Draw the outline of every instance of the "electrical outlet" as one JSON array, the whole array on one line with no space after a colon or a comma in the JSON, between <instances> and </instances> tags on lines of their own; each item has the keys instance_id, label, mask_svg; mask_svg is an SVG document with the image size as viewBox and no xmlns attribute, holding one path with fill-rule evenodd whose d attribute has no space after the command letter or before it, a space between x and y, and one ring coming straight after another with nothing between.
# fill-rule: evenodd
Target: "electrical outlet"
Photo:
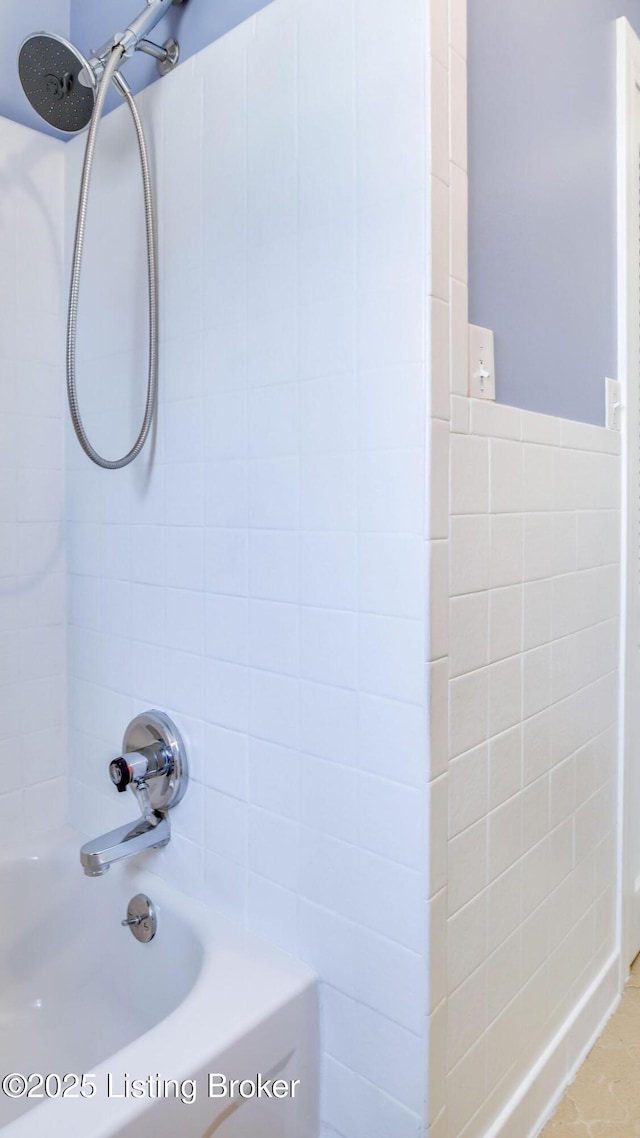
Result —
<instances>
[{"instance_id":1,"label":"electrical outlet","mask_svg":"<svg viewBox=\"0 0 640 1138\"><path fill-rule=\"evenodd\" d=\"M469 395L474 398L495 400L495 378L494 337L492 331L475 325L469 325L469 361L470 365L469 380Z\"/></svg>"},{"instance_id":2,"label":"electrical outlet","mask_svg":"<svg viewBox=\"0 0 640 1138\"><path fill-rule=\"evenodd\" d=\"M621 431L621 415L622 405L621 386L620 382L610 378L606 378L605 382L606 388L606 425L609 430Z\"/></svg>"}]
</instances>

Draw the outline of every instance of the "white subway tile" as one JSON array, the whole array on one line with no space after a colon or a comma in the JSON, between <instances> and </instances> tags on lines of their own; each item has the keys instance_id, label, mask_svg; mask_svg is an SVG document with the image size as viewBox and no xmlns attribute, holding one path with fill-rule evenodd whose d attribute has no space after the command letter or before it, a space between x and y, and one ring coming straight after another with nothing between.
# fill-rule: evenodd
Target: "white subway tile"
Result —
<instances>
[{"instance_id":1,"label":"white subway tile","mask_svg":"<svg viewBox=\"0 0 640 1138\"><path fill-rule=\"evenodd\" d=\"M248 795L249 777L249 741L247 735L206 723L205 730L204 781L207 786L245 801Z\"/></svg>"},{"instance_id":2,"label":"white subway tile","mask_svg":"<svg viewBox=\"0 0 640 1138\"><path fill-rule=\"evenodd\" d=\"M301 749L315 755L354 765L358 744L358 697L355 692L326 685L300 681L300 743Z\"/></svg>"},{"instance_id":3,"label":"white subway tile","mask_svg":"<svg viewBox=\"0 0 640 1138\"><path fill-rule=\"evenodd\" d=\"M486 514L489 509L489 448L487 440L471 435L452 434L450 443L451 449L451 495L450 508L452 514Z\"/></svg>"},{"instance_id":4,"label":"white subway tile","mask_svg":"<svg viewBox=\"0 0 640 1138\"><path fill-rule=\"evenodd\" d=\"M357 426L359 446L363 449L412 449L424 445L424 423L416 412L416 407L424 406L425 396L425 381L422 367L417 366L388 369L377 368L369 371L360 371L358 375L357 404Z\"/></svg>"},{"instance_id":5,"label":"white subway tile","mask_svg":"<svg viewBox=\"0 0 640 1138\"><path fill-rule=\"evenodd\" d=\"M489 792L489 808L493 810L519 791L522 784L523 729L520 724L491 739L489 745L489 776L488 780Z\"/></svg>"},{"instance_id":6,"label":"white subway tile","mask_svg":"<svg viewBox=\"0 0 640 1138\"><path fill-rule=\"evenodd\" d=\"M358 699L358 748L359 764L363 769L416 786L423 785L427 774L427 725L424 707L395 701L362 693ZM353 724L350 714L345 714L350 728ZM350 700L350 693L337 693L345 698ZM349 702L347 708L349 713L353 705ZM321 711L326 715L324 704Z\"/></svg>"},{"instance_id":7,"label":"white subway tile","mask_svg":"<svg viewBox=\"0 0 640 1138\"><path fill-rule=\"evenodd\" d=\"M493 1021L518 993L521 980L521 937L518 929L488 958L486 965L487 1003L487 1016L489 1021Z\"/></svg>"},{"instance_id":8,"label":"white subway tile","mask_svg":"<svg viewBox=\"0 0 640 1138\"><path fill-rule=\"evenodd\" d=\"M206 528L204 538L204 583L207 590L214 593L232 595L246 595L248 588L247 582L248 570L248 536L246 532L238 529L220 529ZM256 534L250 534L251 539L260 537ZM252 558L252 567L255 562Z\"/></svg>"},{"instance_id":9,"label":"white subway tile","mask_svg":"<svg viewBox=\"0 0 640 1138\"><path fill-rule=\"evenodd\" d=\"M451 278L450 283L451 309L451 377L452 393L458 396L467 397L469 385L468 312L468 289L466 284Z\"/></svg>"},{"instance_id":10,"label":"white subway tile","mask_svg":"<svg viewBox=\"0 0 640 1138\"><path fill-rule=\"evenodd\" d=\"M429 543L426 549L428 569L427 607L430 627L429 658L435 660L444 658L449 650L450 634L449 587L449 544L443 540L437 540Z\"/></svg>"},{"instance_id":11,"label":"white subway tile","mask_svg":"<svg viewBox=\"0 0 640 1138\"><path fill-rule=\"evenodd\" d=\"M274 458L284 458L298 454L299 402L298 388L296 384L287 383L274 386L255 388L248 393L248 414L247 425L241 433L248 442L248 453L251 458L265 459Z\"/></svg>"},{"instance_id":12,"label":"white subway tile","mask_svg":"<svg viewBox=\"0 0 640 1138\"><path fill-rule=\"evenodd\" d=\"M549 812L550 794L550 783L549 776L544 775L531 783L525 788L522 797L523 823L523 848L526 852L546 837L550 828L550 816Z\"/></svg>"},{"instance_id":13,"label":"white subway tile","mask_svg":"<svg viewBox=\"0 0 640 1138\"><path fill-rule=\"evenodd\" d=\"M432 540L448 538L450 529L449 487L450 479L450 435L448 425L445 421L433 418L431 422L430 439L430 483L428 501L428 523L425 531Z\"/></svg>"},{"instance_id":14,"label":"white subway tile","mask_svg":"<svg viewBox=\"0 0 640 1138\"><path fill-rule=\"evenodd\" d=\"M577 568L580 569L615 563L620 559L620 513L616 510L600 511L580 512L577 516Z\"/></svg>"},{"instance_id":15,"label":"white subway tile","mask_svg":"<svg viewBox=\"0 0 640 1138\"><path fill-rule=\"evenodd\" d=\"M249 681L246 670L239 665L208 658L205 663L205 687L203 716L208 723L242 732L246 731L248 723Z\"/></svg>"},{"instance_id":16,"label":"white subway tile","mask_svg":"<svg viewBox=\"0 0 640 1138\"><path fill-rule=\"evenodd\" d=\"M424 534L424 495L425 471L423 451L417 449L404 451L378 451L362 452L358 457L358 529L363 532L375 532Z\"/></svg>"},{"instance_id":17,"label":"white subway tile","mask_svg":"<svg viewBox=\"0 0 640 1138\"><path fill-rule=\"evenodd\" d=\"M358 684L358 619L355 613L315 608L301 608L300 613L300 674L303 679L342 687L356 688Z\"/></svg>"},{"instance_id":18,"label":"white subway tile","mask_svg":"<svg viewBox=\"0 0 640 1138\"><path fill-rule=\"evenodd\" d=\"M431 415L435 418L449 420L450 414L450 378L451 362L450 339L450 305L432 296L430 303L430 320L429 333L431 345Z\"/></svg>"},{"instance_id":19,"label":"white subway tile","mask_svg":"<svg viewBox=\"0 0 640 1138\"><path fill-rule=\"evenodd\" d=\"M442 660L437 660L429 665L427 671L428 697L427 705L429 725L428 769L428 777L432 780L446 773L449 757L449 700L448 695L449 673L448 661L445 656Z\"/></svg>"},{"instance_id":20,"label":"white subway tile","mask_svg":"<svg viewBox=\"0 0 640 1138\"><path fill-rule=\"evenodd\" d=\"M207 397L203 400L204 428L203 455L208 460L237 459L245 458L248 453L247 427L248 419L248 403L246 390L227 390Z\"/></svg>"},{"instance_id":21,"label":"white subway tile","mask_svg":"<svg viewBox=\"0 0 640 1138\"><path fill-rule=\"evenodd\" d=\"M245 383L252 389L294 383L298 367L298 340L296 320L296 309L289 303L284 302L274 309L266 304L264 311L258 308L249 312L247 323L239 325L238 332L245 337L243 344L236 346L235 339L226 349L226 354L232 358L226 383L230 385L241 386ZM287 233L286 240L291 243L291 234ZM233 325L227 336L233 336ZM291 297L287 295L283 300L290 301ZM270 252L271 257L275 259L275 252ZM293 267L290 263L288 269L290 273Z\"/></svg>"},{"instance_id":22,"label":"white subway tile","mask_svg":"<svg viewBox=\"0 0 640 1138\"><path fill-rule=\"evenodd\" d=\"M178 651L172 648L166 650L166 679L167 691L171 693L169 699L171 706L182 713L198 719L203 717L205 693L204 661L201 655Z\"/></svg>"},{"instance_id":23,"label":"white subway tile","mask_svg":"<svg viewBox=\"0 0 640 1138\"><path fill-rule=\"evenodd\" d=\"M476 1127L482 1124L482 1106L486 1080L485 1075L486 1061L484 1040L480 1039L447 1075L447 1094L452 1105L449 1113L450 1125L456 1128L453 1132L464 1136L471 1135Z\"/></svg>"},{"instance_id":24,"label":"white subway tile","mask_svg":"<svg viewBox=\"0 0 640 1138\"><path fill-rule=\"evenodd\" d=\"M491 594L484 592L452 597L450 604L450 636L449 651L450 673L452 677L469 673L485 666L489 661L489 599Z\"/></svg>"},{"instance_id":25,"label":"white subway tile","mask_svg":"<svg viewBox=\"0 0 640 1138\"><path fill-rule=\"evenodd\" d=\"M359 371L369 371L379 367L387 369L396 366L404 367L413 366L423 361L426 317L425 310L425 298L416 284L415 277L407 279L374 291L364 287L359 291L357 315L357 366Z\"/></svg>"},{"instance_id":26,"label":"white subway tile","mask_svg":"<svg viewBox=\"0 0 640 1138\"><path fill-rule=\"evenodd\" d=\"M455 596L487 589L490 583L490 537L489 518L481 515L451 518L450 577L451 595Z\"/></svg>"},{"instance_id":27,"label":"white subway tile","mask_svg":"<svg viewBox=\"0 0 640 1138\"><path fill-rule=\"evenodd\" d=\"M487 811L488 766L488 745L484 744L453 759L449 766L449 834L453 837L486 815Z\"/></svg>"},{"instance_id":28,"label":"white subway tile","mask_svg":"<svg viewBox=\"0 0 640 1138\"><path fill-rule=\"evenodd\" d=\"M299 521L302 530L321 531L355 531L357 524L357 476L355 455L323 455L305 456L300 462L300 498Z\"/></svg>"},{"instance_id":29,"label":"white subway tile","mask_svg":"<svg viewBox=\"0 0 640 1138\"><path fill-rule=\"evenodd\" d=\"M240 664L247 664L249 656L249 605L245 598L226 596L211 595L205 597L204 633L205 637L205 649L208 656L215 659Z\"/></svg>"},{"instance_id":30,"label":"white subway tile","mask_svg":"<svg viewBox=\"0 0 640 1138\"><path fill-rule=\"evenodd\" d=\"M486 956L487 920L487 895L483 892L455 914L448 923L447 934L449 939L448 950L448 981L449 993L453 993L483 962Z\"/></svg>"},{"instance_id":31,"label":"white subway tile","mask_svg":"<svg viewBox=\"0 0 640 1138\"><path fill-rule=\"evenodd\" d=\"M272 601L297 602L300 595L300 563L301 553L299 549L301 539L295 531L253 530L248 534L248 550L238 544L237 555L234 559L234 575L237 581L236 587L217 590L223 592L240 591L240 583L246 579L242 574L244 560L237 571L235 567L240 556L248 560L248 591L250 596ZM222 544L221 537L213 537L217 545ZM219 535L221 531L214 531Z\"/></svg>"},{"instance_id":32,"label":"white subway tile","mask_svg":"<svg viewBox=\"0 0 640 1138\"><path fill-rule=\"evenodd\" d=\"M283 457L268 459L256 459L248 465L248 515L250 528L284 530L293 530L297 528L300 512L300 477L297 457ZM221 516L208 517L212 524L232 525L242 524L242 504L240 500L230 519L227 511Z\"/></svg>"},{"instance_id":33,"label":"white subway tile","mask_svg":"<svg viewBox=\"0 0 640 1138\"><path fill-rule=\"evenodd\" d=\"M488 670L489 700L489 731L492 736L499 734L522 720L522 684L523 668L521 656L515 656L491 665Z\"/></svg>"},{"instance_id":34,"label":"white subway tile","mask_svg":"<svg viewBox=\"0 0 640 1138\"><path fill-rule=\"evenodd\" d=\"M352 897L350 903L350 912L359 923L417 952L422 952L426 934L426 908L423 904L424 896L424 878L422 873L363 850L355 849L353 857ZM343 858L343 871L349 880L348 862ZM380 895L387 897L387 903L384 907L380 906Z\"/></svg>"},{"instance_id":35,"label":"white subway tile","mask_svg":"<svg viewBox=\"0 0 640 1138\"><path fill-rule=\"evenodd\" d=\"M205 606L203 594L190 590L167 589L165 593L166 602L165 615L165 634L167 646L195 654L202 654L204 650L204 624ZM132 610L136 608L136 598L132 597Z\"/></svg>"},{"instance_id":36,"label":"white subway tile","mask_svg":"<svg viewBox=\"0 0 640 1138\"><path fill-rule=\"evenodd\" d=\"M288 889L297 891L299 887L299 828L297 824L282 817L256 807L249 807L248 844L248 864L252 870L276 884Z\"/></svg>"},{"instance_id":37,"label":"white subway tile","mask_svg":"<svg viewBox=\"0 0 640 1138\"><path fill-rule=\"evenodd\" d=\"M488 736L489 726L489 695L490 669L483 669L452 680L450 686L450 752L452 756L460 754L485 741Z\"/></svg>"},{"instance_id":38,"label":"white subway tile","mask_svg":"<svg viewBox=\"0 0 640 1138\"><path fill-rule=\"evenodd\" d=\"M417 287L421 286L425 277L426 199L424 187L409 187L387 199L373 202L361 202L358 211L357 268L359 281L366 281L367 289L384 289L392 281L404 282L413 279Z\"/></svg>"},{"instance_id":39,"label":"white subway tile","mask_svg":"<svg viewBox=\"0 0 640 1138\"><path fill-rule=\"evenodd\" d=\"M299 400L300 406L300 448L302 453L328 453L353 449L356 426L356 392L355 381L352 377L334 376L330 378L314 379L300 384Z\"/></svg>"},{"instance_id":40,"label":"white subway tile","mask_svg":"<svg viewBox=\"0 0 640 1138\"><path fill-rule=\"evenodd\" d=\"M257 874L249 873L248 884L247 917L248 921L257 933L292 954L297 954L297 917L298 901L296 893L278 885Z\"/></svg>"},{"instance_id":41,"label":"white subway tile","mask_svg":"<svg viewBox=\"0 0 640 1138\"><path fill-rule=\"evenodd\" d=\"M349 995L354 994L357 980L355 947L357 928L352 922L339 917L335 913L300 898L298 902L299 909L298 930L298 950L301 958L315 968L328 984Z\"/></svg>"},{"instance_id":42,"label":"white subway tile","mask_svg":"<svg viewBox=\"0 0 640 1138\"><path fill-rule=\"evenodd\" d=\"M551 580L540 580L525 583L523 590L523 646L525 650L537 647L549 642L552 638L552 610L553 588Z\"/></svg>"},{"instance_id":43,"label":"white subway tile","mask_svg":"<svg viewBox=\"0 0 640 1138\"><path fill-rule=\"evenodd\" d=\"M522 650L523 636L523 591L520 585L501 589L493 589L489 595L490 616L489 621L489 660L493 662L518 654Z\"/></svg>"},{"instance_id":44,"label":"white subway tile","mask_svg":"<svg viewBox=\"0 0 640 1138\"><path fill-rule=\"evenodd\" d=\"M338 763L303 755L299 761L299 816L303 824L324 834L349 842L355 839L353 820L355 815L358 798L358 776L354 769Z\"/></svg>"},{"instance_id":45,"label":"white subway tile","mask_svg":"<svg viewBox=\"0 0 640 1138\"><path fill-rule=\"evenodd\" d=\"M451 161L463 170L467 170L467 71L465 57L457 50L452 50L449 55L449 59L451 111Z\"/></svg>"},{"instance_id":46,"label":"white subway tile","mask_svg":"<svg viewBox=\"0 0 640 1138\"><path fill-rule=\"evenodd\" d=\"M517 514L504 514L491 517L491 567L490 571L491 587L495 588L520 583L523 578L523 517Z\"/></svg>"},{"instance_id":47,"label":"white subway tile","mask_svg":"<svg viewBox=\"0 0 640 1138\"><path fill-rule=\"evenodd\" d=\"M553 447L539 446L527 443L523 447L523 505L525 511L550 511L554 507L555 478L554 467L555 451Z\"/></svg>"},{"instance_id":48,"label":"white subway tile","mask_svg":"<svg viewBox=\"0 0 640 1138\"><path fill-rule=\"evenodd\" d=\"M355 968L352 989L354 997L375 1011L418 1035L422 1031L420 998L424 991L424 974L421 956L366 929L355 926L354 931Z\"/></svg>"},{"instance_id":49,"label":"white subway tile","mask_svg":"<svg viewBox=\"0 0 640 1138\"><path fill-rule=\"evenodd\" d=\"M300 616L297 606L267 601L249 600L249 662L252 667L264 669L272 672L297 675L300 666L301 646Z\"/></svg>"},{"instance_id":50,"label":"white subway tile","mask_svg":"<svg viewBox=\"0 0 640 1138\"><path fill-rule=\"evenodd\" d=\"M561 446L561 421L554 417L523 410L521 419L522 431L522 438L524 442L536 443L557 446Z\"/></svg>"},{"instance_id":51,"label":"white subway tile","mask_svg":"<svg viewBox=\"0 0 640 1138\"><path fill-rule=\"evenodd\" d=\"M519 795L515 795L488 815L488 871L490 880L494 880L516 863L521 855L523 838L522 825L522 803Z\"/></svg>"},{"instance_id":52,"label":"white subway tile","mask_svg":"<svg viewBox=\"0 0 640 1138\"><path fill-rule=\"evenodd\" d=\"M457 1063L481 1036L487 1026L486 975L484 965L476 970L449 998L448 1003L447 1056L449 1070L453 1069Z\"/></svg>"},{"instance_id":53,"label":"white subway tile","mask_svg":"<svg viewBox=\"0 0 640 1138\"><path fill-rule=\"evenodd\" d=\"M299 682L292 677L252 669L248 675L249 698L249 729L253 735L290 747L296 747L298 743L300 728ZM237 701L239 722L243 708L242 698L248 677L244 676L241 682L240 697Z\"/></svg>"},{"instance_id":54,"label":"white subway tile","mask_svg":"<svg viewBox=\"0 0 640 1138\"><path fill-rule=\"evenodd\" d=\"M432 174L445 184L449 182L449 86L448 61L445 56L446 44L442 46L442 38L446 38L446 8L442 17L438 17L439 5L433 5L431 14L432 24L432 39L435 31L436 37L435 51L439 51L440 58L435 55L433 41L431 45L432 60L431 65L431 103L430 126L430 166ZM440 23L445 24L445 37L440 32Z\"/></svg>"},{"instance_id":55,"label":"white subway tile","mask_svg":"<svg viewBox=\"0 0 640 1138\"><path fill-rule=\"evenodd\" d=\"M357 7L358 31L356 64L358 80L358 166L362 191L369 198L389 198L401 187L424 185L425 175L424 134L425 124L420 102L424 81L424 10L412 4L401 12L391 13L383 4L365 5L359 0ZM379 74L386 74L392 95L380 91Z\"/></svg>"},{"instance_id":56,"label":"white subway tile","mask_svg":"<svg viewBox=\"0 0 640 1138\"><path fill-rule=\"evenodd\" d=\"M488 887L486 899L487 909L487 952L491 953L500 946L521 923L522 915L522 868L519 861L510 867Z\"/></svg>"},{"instance_id":57,"label":"white subway tile","mask_svg":"<svg viewBox=\"0 0 640 1138\"><path fill-rule=\"evenodd\" d=\"M519 513L523 507L523 455L521 443L493 437L490 442L490 509L492 513Z\"/></svg>"},{"instance_id":58,"label":"white subway tile","mask_svg":"<svg viewBox=\"0 0 640 1138\"><path fill-rule=\"evenodd\" d=\"M424 541L418 536L363 534L358 537L358 594L360 611L417 619L423 615L425 599Z\"/></svg>"},{"instance_id":59,"label":"white subway tile","mask_svg":"<svg viewBox=\"0 0 640 1138\"><path fill-rule=\"evenodd\" d=\"M160 581L158 573L158 583L165 583L170 587L186 589L202 589L204 581L204 535L202 527L172 526L165 528L163 554L165 579ZM132 559L135 569L136 549L135 545L137 530L146 530L148 527L134 527L132 534ZM151 551L146 548L140 549L140 556L150 556ZM158 537L158 546L161 538L154 530L153 538ZM147 574L134 579L148 580ZM156 583L156 577L152 576L152 583Z\"/></svg>"},{"instance_id":60,"label":"white subway tile","mask_svg":"<svg viewBox=\"0 0 640 1138\"><path fill-rule=\"evenodd\" d=\"M246 913L247 891L247 872L245 866L214 853L207 851L204 860L204 898L207 903L232 918L244 923Z\"/></svg>"},{"instance_id":61,"label":"white subway tile","mask_svg":"<svg viewBox=\"0 0 640 1138\"><path fill-rule=\"evenodd\" d=\"M468 283L468 178L465 170L452 163L450 167L450 198L451 220L451 254L450 271L451 277L464 283Z\"/></svg>"},{"instance_id":62,"label":"white subway tile","mask_svg":"<svg viewBox=\"0 0 640 1138\"><path fill-rule=\"evenodd\" d=\"M423 624L419 621L362 615L359 620L359 686L364 692L421 704L425 696L425 632Z\"/></svg>"},{"instance_id":63,"label":"white subway tile","mask_svg":"<svg viewBox=\"0 0 640 1138\"><path fill-rule=\"evenodd\" d=\"M551 671L552 652L551 646L547 645L524 653L522 660L522 680L523 690L522 694L523 714L526 719L544 710L551 704L552 698Z\"/></svg>"},{"instance_id":64,"label":"white subway tile","mask_svg":"<svg viewBox=\"0 0 640 1138\"><path fill-rule=\"evenodd\" d=\"M357 813L359 821L357 833L359 844L367 850L419 871L426 861L422 828L420 820L424 807L423 791L366 774L361 774L357 783L357 796L358 810L352 802L352 814Z\"/></svg>"}]
</instances>

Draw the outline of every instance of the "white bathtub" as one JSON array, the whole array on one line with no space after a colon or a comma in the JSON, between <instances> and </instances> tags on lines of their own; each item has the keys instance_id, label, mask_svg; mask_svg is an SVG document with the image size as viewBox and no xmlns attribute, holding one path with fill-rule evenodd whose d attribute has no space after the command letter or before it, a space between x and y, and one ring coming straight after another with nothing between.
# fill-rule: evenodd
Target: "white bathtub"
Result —
<instances>
[{"instance_id":1,"label":"white bathtub","mask_svg":"<svg viewBox=\"0 0 640 1138\"><path fill-rule=\"evenodd\" d=\"M154 875L129 864L115 866L103 879L85 879L78 860L79 839L66 839L34 849L0 853L0 1081L9 1075L87 1075L83 1093L96 1092L84 1098L71 1079L64 1082L65 1098L23 1097L14 1101L0 1090L0 1128L4 1138L209 1138L317 1138L317 1015L315 978L309 970L203 906L175 892ZM158 910L158 933L150 944L140 944L121 923L130 898L140 891L149 895ZM256 1083L256 1074L283 1082L264 1085L260 1097L243 1097L214 1078L214 1097L209 1097L209 1074ZM141 1080L143 1097L120 1097L127 1088L126 1078ZM195 1102L190 1082L175 1088L164 1080L195 1080ZM31 1094L45 1093L36 1080L29 1081ZM59 1090L55 1077L45 1088L53 1095ZM252 1091L248 1082L241 1088L245 1096Z\"/></svg>"}]
</instances>

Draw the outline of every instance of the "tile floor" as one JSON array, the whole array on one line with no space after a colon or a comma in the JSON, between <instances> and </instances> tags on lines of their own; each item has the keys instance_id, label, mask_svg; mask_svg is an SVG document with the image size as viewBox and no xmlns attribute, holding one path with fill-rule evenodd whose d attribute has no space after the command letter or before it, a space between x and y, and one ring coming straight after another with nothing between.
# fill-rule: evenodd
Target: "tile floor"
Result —
<instances>
[{"instance_id":1,"label":"tile floor","mask_svg":"<svg viewBox=\"0 0 640 1138\"><path fill-rule=\"evenodd\" d=\"M590 1053L553 1117L542 1132L541 1138L633 1138L640 1135L640 955L632 966L631 975L619 1007L596 1045Z\"/></svg>"}]
</instances>

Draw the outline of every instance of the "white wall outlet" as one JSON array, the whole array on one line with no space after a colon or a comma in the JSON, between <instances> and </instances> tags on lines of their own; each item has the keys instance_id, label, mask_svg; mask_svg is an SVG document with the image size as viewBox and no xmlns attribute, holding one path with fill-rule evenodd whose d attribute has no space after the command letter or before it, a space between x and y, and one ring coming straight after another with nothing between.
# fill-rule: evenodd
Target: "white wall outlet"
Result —
<instances>
[{"instance_id":1,"label":"white wall outlet","mask_svg":"<svg viewBox=\"0 0 640 1138\"><path fill-rule=\"evenodd\" d=\"M475 325L469 325L469 395L474 398L495 400L495 377L494 336L492 331Z\"/></svg>"},{"instance_id":2,"label":"white wall outlet","mask_svg":"<svg viewBox=\"0 0 640 1138\"><path fill-rule=\"evenodd\" d=\"M621 386L620 382L610 378L606 378L605 382L606 386L606 427L609 429L619 431L621 430L621 419L622 403Z\"/></svg>"}]
</instances>

